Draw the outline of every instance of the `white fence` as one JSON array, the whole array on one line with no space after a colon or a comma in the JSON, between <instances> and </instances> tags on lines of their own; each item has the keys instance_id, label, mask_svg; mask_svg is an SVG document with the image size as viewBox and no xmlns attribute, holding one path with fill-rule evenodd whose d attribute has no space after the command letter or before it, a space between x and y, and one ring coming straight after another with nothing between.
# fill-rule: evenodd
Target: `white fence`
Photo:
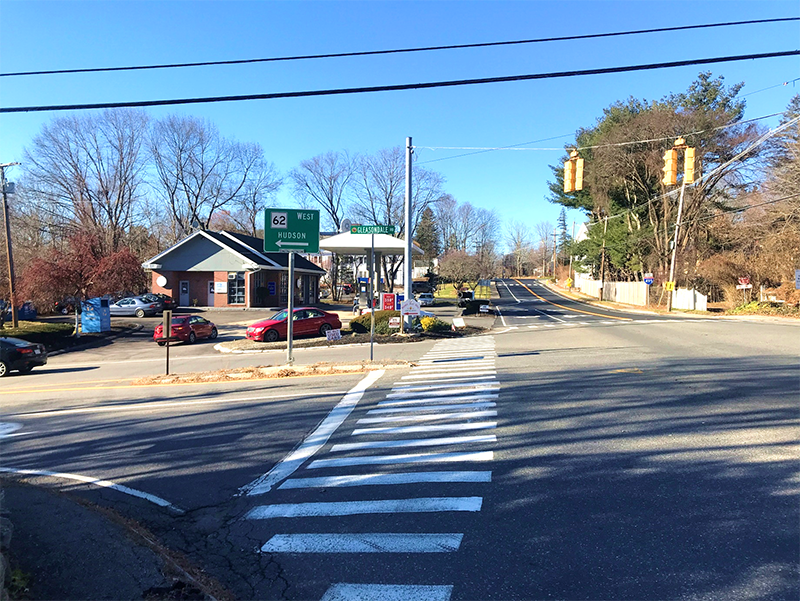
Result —
<instances>
[{"instance_id":1,"label":"white fence","mask_svg":"<svg viewBox=\"0 0 800 601\"><path fill-rule=\"evenodd\" d=\"M673 292L672 303L672 307L675 309L707 311L707 297L693 289L682 289L678 288Z\"/></svg>"},{"instance_id":2,"label":"white fence","mask_svg":"<svg viewBox=\"0 0 800 601\"><path fill-rule=\"evenodd\" d=\"M603 288L603 300L620 303L641 306L646 306L648 303L648 286L642 282L613 282L605 281ZM585 294L596 297L599 295L600 287L600 280L583 279L580 274L576 274L575 287Z\"/></svg>"}]
</instances>

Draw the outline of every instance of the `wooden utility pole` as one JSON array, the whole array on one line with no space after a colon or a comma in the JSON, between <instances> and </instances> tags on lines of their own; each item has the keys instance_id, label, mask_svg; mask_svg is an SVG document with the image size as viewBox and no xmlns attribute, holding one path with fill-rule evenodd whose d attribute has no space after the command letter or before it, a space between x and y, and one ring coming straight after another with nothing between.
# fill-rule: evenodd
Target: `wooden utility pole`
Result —
<instances>
[{"instance_id":1,"label":"wooden utility pole","mask_svg":"<svg viewBox=\"0 0 800 601\"><path fill-rule=\"evenodd\" d=\"M15 278L13 260L9 213L7 201L7 194L4 168L10 166L19 165L19 163L8 163L6 164L0 164L0 186L2 189L3 211L3 216L5 228L5 239L7 255L7 269L9 285L9 300L11 305L12 325L13 329L19 327L18 316L15 293Z\"/></svg>"},{"instance_id":2,"label":"wooden utility pole","mask_svg":"<svg viewBox=\"0 0 800 601\"><path fill-rule=\"evenodd\" d=\"M600 276L599 298L602 302L603 296L604 281L605 271L605 255L606 241L607 223L608 219L607 214L604 218L604 227L602 243L601 257Z\"/></svg>"}]
</instances>

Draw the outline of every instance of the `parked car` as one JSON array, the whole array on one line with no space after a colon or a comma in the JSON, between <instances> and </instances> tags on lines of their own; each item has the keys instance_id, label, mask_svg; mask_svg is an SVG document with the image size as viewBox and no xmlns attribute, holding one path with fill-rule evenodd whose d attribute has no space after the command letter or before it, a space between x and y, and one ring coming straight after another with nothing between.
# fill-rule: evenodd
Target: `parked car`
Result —
<instances>
[{"instance_id":1,"label":"parked car","mask_svg":"<svg viewBox=\"0 0 800 601\"><path fill-rule=\"evenodd\" d=\"M412 293L431 293L434 291L434 287L430 283L426 282L412 282Z\"/></svg>"},{"instance_id":2,"label":"parked car","mask_svg":"<svg viewBox=\"0 0 800 601\"><path fill-rule=\"evenodd\" d=\"M119 301L109 304L110 316L135 316L140 318L154 315L161 310L161 305L155 302L148 302L142 297L137 296L120 299Z\"/></svg>"},{"instance_id":3,"label":"parked car","mask_svg":"<svg viewBox=\"0 0 800 601\"><path fill-rule=\"evenodd\" d=\"M218 331L214 323L202 317L194 315L181 315L172 317L171 328L171 337L178 338L184 342L193 343L197 340L207 338L212 340L217 338ZM156 326L153 337L159 346L164 346L167 342L160 340L163 336L163 323Z\"/></svg>"},{"instance_id":4,"label":"parked car","mask_svg":"<svg viewBox=\"0 0 800 601\"><path fill-rule=\"evenodd\" d=\"M336 314L309 307L294 308L293 336L312 335L325 335L329 330L341 328L341 321ZM257 322L247 328L246 337L250 340L272 342L287 338L287 320L288 310L282 310L268 319Z\"/></svg>"},{"instance_id":5,"label":"parked car","mask_svg":"<svg viewBox=\"0 0 800 601\"><path fill-rule=\"evenodd\" d=\"M44 366L47 362L47 351L43 345L12 337L4 337L0 339L0 377L7 376L9 372L15 370L24 374L29 373L35 366Z\"/></svg>"},{"instance_id":6,"label":"parked car","mask_svg":"<svg viewBox=\"0 0 800 601\"><path fill-rule=\"evenodd\" d=\"M150 293L159 299L162 303L165 310L175 310L178 306L178 302L174 300L171 296L161 293Z\"/></svg>"},{"instance_id":7,"label":"parked car","mask_svg":"<svg viewBox=\"0 0 800 601\"><path fill-rule=\"evenodd\" d=\"M145 293L140 296L146 302L151 302L157 304L157 313L162 313L165 308L166 308L163 299L159 296L155 294L151 293Z\"/></svg>"},{"instance_id":8,"label":"parked car","mask_svg":"<svg viewBox=\"0 0 800 601\"><path fill-rule=\"evenodd\" d=\"M435 304L435 299L433 293L427 292L418 294L417 300L420 306L431 306Z\"/></svg>"},{"instance_id":9,"label":"parked car","mask_svg":"<svg viewBox=\"0 0 800 601\"><path fill-rule=\"evenodd\" d=\"M79 300L75 297L70 296L60 301L56 301L53 308L54 312L64 315L70 314L74 312L76 307L80 308L80 304Z\"/></svg>"},{"instance_id":10,"label":"parked car","mask_svg":"<svg viewBox=\"0 0 800 601\"><path fill-rule=\"evenodd\" d=\"M458 307L466 307L468 303L474 299L474 291L470 290L466 290L462 289L462 290L458 292Z\"/></svg>"}]
</instances>

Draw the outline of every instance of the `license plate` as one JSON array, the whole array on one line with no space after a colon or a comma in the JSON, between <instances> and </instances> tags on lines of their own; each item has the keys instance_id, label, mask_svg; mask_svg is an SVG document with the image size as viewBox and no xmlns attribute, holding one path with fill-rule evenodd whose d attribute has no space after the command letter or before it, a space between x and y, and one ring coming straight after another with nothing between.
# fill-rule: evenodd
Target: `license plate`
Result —
<instances>
[{"instance_id":1,"label":"license plate","mask_svg":"<svg viewBox=\"0 0 800 601\"><path fill-rule=\"evenodd\" d=\"M35 349L34 352L34 354L38 355L42 353L41 352L39 349Z\"/></svg>"}]
</instances>

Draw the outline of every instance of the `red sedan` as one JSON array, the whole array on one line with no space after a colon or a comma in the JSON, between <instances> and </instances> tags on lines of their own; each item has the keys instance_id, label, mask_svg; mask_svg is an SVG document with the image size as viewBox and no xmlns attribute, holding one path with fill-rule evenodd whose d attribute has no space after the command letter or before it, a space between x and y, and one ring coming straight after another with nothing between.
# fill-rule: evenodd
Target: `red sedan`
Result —
<instances>
[{"instance_id":1,"label":"red sedan","mask_svg":"<svg viewBox=\"0 0 800 601\"><path fill-rule=\"evenodd\" d=\"M177 338L184 342L193 343L198 339L208 338L213 340L217 338L218 332L214 323L202 317L194 315L180 315L172 317L172 337ZM160 340L163 336L163 324L159 324L155 329L153 337L160 346L164 346L167 342Z\"/></svg>"},{"instance_id":2,"label":"red sedan","mask_svg":"<svg viewBox=\"0 0 800 601\"><path fill-rule=\"evenodd\" d=\"M325 335L329 330L341 328L341 321L336 314L309 307L301 307L294 310L293 336L312 335ZM287 339L287 320L288 310L282 310L268 319L257 322L248 327L246 333L247 338L256 341L274 342L280 339Z\"/></svg>"}]
</instances>

